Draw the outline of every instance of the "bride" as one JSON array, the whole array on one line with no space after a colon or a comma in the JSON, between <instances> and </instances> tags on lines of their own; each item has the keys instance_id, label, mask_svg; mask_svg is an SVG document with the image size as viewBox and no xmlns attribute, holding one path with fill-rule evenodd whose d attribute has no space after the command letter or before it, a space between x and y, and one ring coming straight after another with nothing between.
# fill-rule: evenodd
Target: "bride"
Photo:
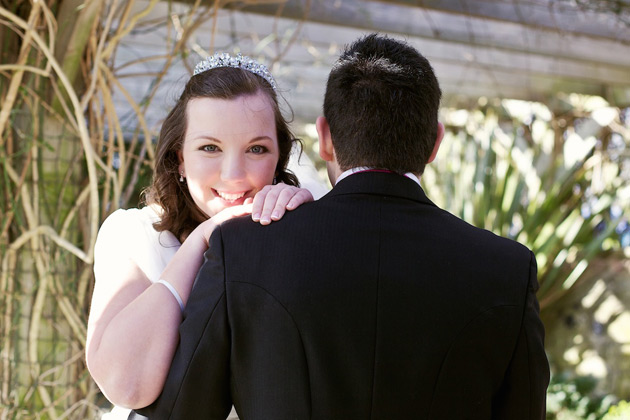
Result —
<instances>
[{"instance_id":1,"label":"bride","mask_svg":"<svg viewBox=\"0 0 630 420\"><path fill-rule=\"evenodd\" d=\"M314 198L308 190L299 188L296 176L286 168L295 139L279 109L275 82L266 67L246 57L217 54L198 64L179 99L163 123L157 147L156 164L152 183L145 195L147 205L140 209L118 210L106 219L99 232L95 249L95 284L88 324L86 355L88 369L105 396L117 406L106 418L126 418L130 408L140 408L151 404L160 394L179 339L178 330L190 291L208 245L208 239L216 226L229 218L250 214L253 220L265 224L281 218L286 210L291 210Z\"/></svg>"}]
</instances>

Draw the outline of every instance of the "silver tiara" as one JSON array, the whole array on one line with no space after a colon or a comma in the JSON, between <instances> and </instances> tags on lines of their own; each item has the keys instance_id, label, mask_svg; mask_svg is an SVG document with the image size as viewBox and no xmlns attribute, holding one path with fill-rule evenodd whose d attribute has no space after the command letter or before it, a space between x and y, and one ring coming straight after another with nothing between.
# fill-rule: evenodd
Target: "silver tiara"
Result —
<instances>
[{"instance_id":1,"label":"silver tiara","mask_svg":"<svg viewBox=\"0 0 630 420\"><path fill-rule=\"evenodd\" d=\"M239 52L234 58L227 53L216 53L212 56L208 57L197 64L194 70L194 75L216 68L225 67L240 68L260 76L268 82L275 91L276 89L276 82L266 66L254 60L247 56L242 56Z\"/></svg>"}]
</instances>

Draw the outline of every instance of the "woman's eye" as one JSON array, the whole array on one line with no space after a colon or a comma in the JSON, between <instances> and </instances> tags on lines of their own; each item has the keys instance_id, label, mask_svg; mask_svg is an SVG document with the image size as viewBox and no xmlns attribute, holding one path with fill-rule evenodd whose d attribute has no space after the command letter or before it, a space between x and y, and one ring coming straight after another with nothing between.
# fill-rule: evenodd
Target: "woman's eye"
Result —
<instances>
[{"instance_id":1,"label":"woman's eye","mask_svg":"<svg viewBox=\"0 0 630 420\"><path fill-rule=\"evenodd\" d=\"M218 147L215 145L206 145L202 147L202 150L208 152L214 152L218 151Z\"/></svg>"},{"instance_id":2,"label":"woman's eye","mask_svg":"<svg viewBox=\"0 0 630 420\"><path fill-rule=\"evenodd\" d=\"M250 152L254 153L255 154L262 154L266 152L267 150L267 148L263 146L259 145L255 145L250 148Z\"/></svg>"}]
</instances>

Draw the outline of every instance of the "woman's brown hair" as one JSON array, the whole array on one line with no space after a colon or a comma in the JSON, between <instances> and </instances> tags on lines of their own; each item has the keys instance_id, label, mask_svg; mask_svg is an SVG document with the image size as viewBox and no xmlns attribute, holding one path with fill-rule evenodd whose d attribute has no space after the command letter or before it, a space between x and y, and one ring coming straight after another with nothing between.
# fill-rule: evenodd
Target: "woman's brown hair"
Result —
<instances>
[{"instance_id":1,"label":"woman's brown hair","mask_svg":"<svg viewBox=\"0 0 630 420\"><path fill-rule=\"evenodd\" d=\"M162 125L156 151L156 164L153 175L152 185L144 191L146 204L158 204L163 210L160 221L154 224L154 228L159 231L169 230L181 241L207 217L194 202L185 183L179 182L179 162L177 152L182 148L187 127L187 116L186 111L189 100L196 98L232 99L245 95L252 95L263 92L269 99L274 111L279 151L279 157L275 174L276 181L298 186L297 177L286 168L293 145L299 142L290 131L287 121L281 113L276 92L266 80L259 76L243 69L227 67L221 67L202 72L190 78L177 102L166 118Z\"/></svg>"}]
</instances>

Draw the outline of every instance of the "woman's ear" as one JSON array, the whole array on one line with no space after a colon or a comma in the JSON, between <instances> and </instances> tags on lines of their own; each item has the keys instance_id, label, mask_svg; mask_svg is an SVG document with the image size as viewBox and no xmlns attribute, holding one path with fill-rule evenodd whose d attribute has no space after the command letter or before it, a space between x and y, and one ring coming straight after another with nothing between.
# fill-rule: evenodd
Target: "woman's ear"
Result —
<instances>
[{"instance_id":1,"label":"woman's ear","mask_svg":"<svg viewBox=\"0 0 630 420\"><path fill-rule=\"evenodd\" d=\"M325 117L321 116L316 119L316 129L318 134L319 152L320 157L325 161L330 162L334 161L334 151L330 129L329 125Z\"/></svg>"},{"instance_id":2,"label":"woman's ear","mask_svg":"<svg viewBox=\"0 0 630 420\"><path fill-rule=\"evenodd\" d=\"M183 154L181 150L177 150L176 152L178 159L179 164L178 167L178 173L181 174L184 172L184 165Z\"/></svg>"}]
</instances>

